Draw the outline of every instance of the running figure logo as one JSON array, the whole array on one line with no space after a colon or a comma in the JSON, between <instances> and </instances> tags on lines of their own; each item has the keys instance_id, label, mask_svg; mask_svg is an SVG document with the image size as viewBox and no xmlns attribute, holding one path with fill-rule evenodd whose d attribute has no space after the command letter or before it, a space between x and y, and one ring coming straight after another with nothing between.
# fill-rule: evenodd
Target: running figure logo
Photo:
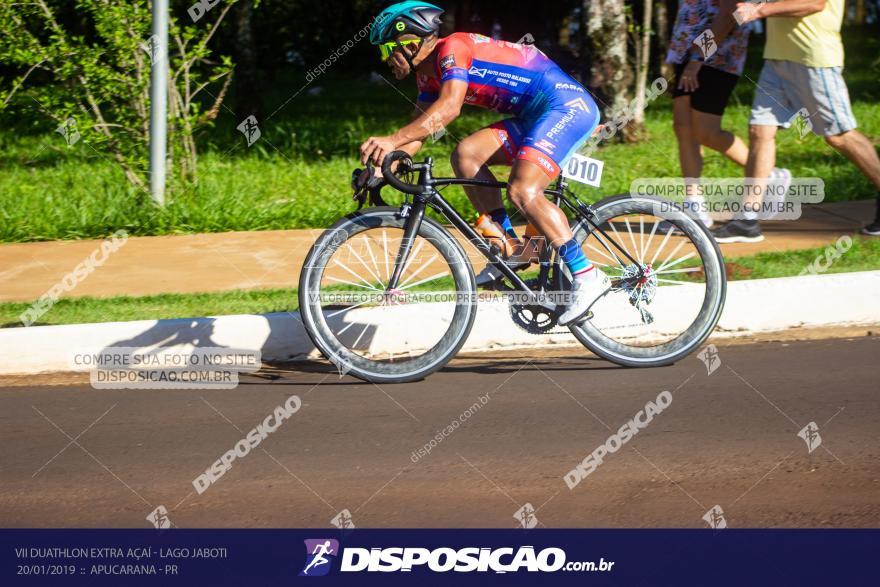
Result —
<instances>
[{"instance_id":1,"label":"running figure logo","mask_svg":"<svg viewBox=\"0 0 880 587\"><path fill-rule=\"evenodd\" d=\"M697 354L697 357L703 362L707 369L707 375L711 375L721 364L721 360L717 348L714 344L710 344Z\"/></svg>"},{"instance_id":2,"label":"running figure logo","mask_svg":"<svg viewBox=\"0 0 880 587\"><path fill-rule=\"evenodd\" d=\"M304 539L307 556L305 566L299 575L312 577L317 576L323 576L328 574L331 568L332 559L338 555L339 544L337 540L333 539Z\"/></svg>"},{"instance_id":3,"label":"running figure logo","mask_svg":"<svg viewBox=\"0 0 880 587\"><path fill-rule=\"evenodd\" d=\"M236 127L246 138L248 148L261 137L261 131L259 127L257 119L252 115L250 115Z\"/></svg>"},{"instance_id":4,"label":"running figure logo","mask_svg":"<svg viewBox=\"0 0 880 587\"><path fill-rule=\"evenodd\" d=\"M817 448L821 445L822 441L817 424L811 421L797 434L800 437L807 443L808 453L812 453Z\"/></svg>"}]
</instances>

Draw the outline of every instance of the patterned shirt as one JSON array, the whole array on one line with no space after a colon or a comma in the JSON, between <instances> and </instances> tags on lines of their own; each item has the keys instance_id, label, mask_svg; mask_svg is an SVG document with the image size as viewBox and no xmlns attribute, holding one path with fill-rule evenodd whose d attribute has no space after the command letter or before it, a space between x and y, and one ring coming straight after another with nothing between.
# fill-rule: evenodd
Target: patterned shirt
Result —
<instances>
[{"instance_id":1,"label":"patterned shirt","mask_svg":"<svg viewBox=\"0 0 880 587\"><path fill-rule=\"evenodd\" d=\"M702 55L698 47L693 45L695 39L708 29L719 12L719 0L679 0L679 8L671 36L666 59L668 63L678 64ZM705 61L706 65L738 76L742 73L746 58L748 38L752 25L738 26L734 23L734 27L728 35Z\"/></svg>"}]
</instances>

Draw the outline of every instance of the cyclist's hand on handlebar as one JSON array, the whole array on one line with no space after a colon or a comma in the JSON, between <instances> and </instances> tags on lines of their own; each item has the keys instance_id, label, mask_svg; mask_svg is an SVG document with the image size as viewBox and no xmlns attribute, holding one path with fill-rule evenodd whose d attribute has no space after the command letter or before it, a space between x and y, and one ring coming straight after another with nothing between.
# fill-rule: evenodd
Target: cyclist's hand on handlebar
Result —
<instances>
[{"instance_id":1,"label":"cyclist's hand on handlebar","mask_svg":"<svg viewBox=\"0 0 880 587\"><path fill-rule=\"evenodd\" d=\"M365 164L370 160L380 166L386 155L395 150L395 146L388 136L383 137L370 137L360 146L361 158L361 163Z\"/></svg>"}]
</instances>

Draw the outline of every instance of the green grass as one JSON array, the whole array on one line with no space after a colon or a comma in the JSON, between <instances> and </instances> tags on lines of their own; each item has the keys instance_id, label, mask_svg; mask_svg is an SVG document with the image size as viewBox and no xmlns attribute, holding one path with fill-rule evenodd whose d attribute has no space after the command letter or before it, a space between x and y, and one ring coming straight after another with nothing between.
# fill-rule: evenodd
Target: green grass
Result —
<instances>
[{"instance_id":1,"label":"green grass","mask_svg":"<svg viewBox=\"0 0 880 587\"><path fill-rule=\"evenodd\" d=\"M266 289L212 293L190 294L167 294L141 297L83 298L62 299L41 318L38 325L181 318L216 315L263 313L293 311L298 308L297 290L293 289ZM822 257L822 264L826 266L825 247L793 251L764 253L752 256L727 259L737 279L755 279L797 275L817 258ZM822 273L836 273L880 269L880 239L854 237L851 248ZM19 317L30 305L29 303L0 303L0 327L20 327ZM434 284L434 289L448 290L452 282ZM536 276L536 271L524 273L524 277ZM424 285L416 289L427 290L432 286Z\"/></svg>"},{"instance_id":2,"label":"green grass","mask_svg":"<svg viewBox=\"0 0 880 587\"><path fill-rule=\"evenodd\" d=\"M244 290L216 293L182 294L165 294L139 297L125 296L106 298L89 297L60 299L35 325L90 323L118 321L183 318L216 315L243 314L294 311L298 306L296 289L266 289L262 290ZM29 307L30 303L0 303L0 327L21 327L19 316Z\"/></svg>"},{"instance_id":3,"label":"green grass","mask_svg":"<svg viewBox=\"0 0 880 587\"><path fill-rule=\"evenodd\" d=\"M734 278L757 279L792 276L798 274L817 259L821 258L820 265L824 267L829 265L826 252L833 261L823 274L876 270L880 269L880 239L869 237L853 237L851 248L834 260L833 254L828 247L781 252L767 252L751 256L727 259L726 261L734 265ZM830 249L834 249L833 244Z\"/></svg>"},{"instance_id":4,"label":"green grass","mask_svg":"<svg viewBox=\"0 0 880 587\"><path fill-rule=\"evenodd\" d=\"M262 138L249 149L235 127L238 122L226 109L213 127L199 136L200 182L196 186L171 193L167 207L160 210L151 205L144 194L128 187L119 171L106 155L81 141L68 149L48 118L35 129L8 116L0 122L0 242L104 237L121 228L135 235L325 227L354 208L348 184L358 145L369 135L387 134L409 121L414 82L408 79L396 88L383 82L373 86L362 77L333 72L317 79L309 88L323 87L319 96L301 92L274 116L261 122ZM581 188L580 193L590 201L627 190L632 180L639 177L675 176L679 173L676 145L671 126L671 99L666 94L650 105L647 112L648 141L633 145L613 144L604 147L593 156L606 161L602 189ZM855 167L813 135L800 140L794 132L782 132L778 142L779 164L791 168L795 175L822 177L826 184L826 201L869 198L874 192ZM860 129L876 143L880 134L880 90L876 57L880 52L880 40L872 30L846 30L847 65L846 76ZM452 175L448 157L457 140L499 118L497 114L468 107L442 140L428 144L421 154L435 157L437 176ZM725 119L725 127L743 136L747 131L747 118L757 76L763 39L756 38L752 43L748 68L736 91ZM302 73L280 76L267 100L267 113L284 103L302 84ZM707 153L704 176L739 176L742 171L712 151ZM465 213L471 210L461 188L453 187L444 194Z\"/></svg>"}]
</instances>

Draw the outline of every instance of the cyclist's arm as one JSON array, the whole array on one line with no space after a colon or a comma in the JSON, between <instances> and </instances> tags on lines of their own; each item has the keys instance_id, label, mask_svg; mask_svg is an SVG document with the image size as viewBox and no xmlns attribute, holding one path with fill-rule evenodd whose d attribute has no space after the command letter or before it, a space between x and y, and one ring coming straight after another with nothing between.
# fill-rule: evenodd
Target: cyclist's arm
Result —
<instances>
[{"instance_id":1,"label":"cyclist's arm","mask_svg":"<svg viewBox=\"0 0 880 587\"><path fill-rule=\"evenodd\" d=\"M410 154L411 156L416 154L421 148L423 144L423 140L414 140L399 146L398 149L402 150ZM431 102L424 102L419 100L414 111L414 116L417 118L424 113L429 110L432 104Z\"/></svg>"},{"instance_id":2,"label":"cyclist's arm","mask_svg":"<svg viewBox=\"0 0 880 587\"><path fill-rule=\"evenodd\" d=\"M420 143L429 136L443 129L459 116L468 86L467 82L460 80L448 80L441 85L438 99L425 109L420 108L421 114L412 122L399 130L389 137L397 148L416 142Z\"/></svg>"}]
</instances>

